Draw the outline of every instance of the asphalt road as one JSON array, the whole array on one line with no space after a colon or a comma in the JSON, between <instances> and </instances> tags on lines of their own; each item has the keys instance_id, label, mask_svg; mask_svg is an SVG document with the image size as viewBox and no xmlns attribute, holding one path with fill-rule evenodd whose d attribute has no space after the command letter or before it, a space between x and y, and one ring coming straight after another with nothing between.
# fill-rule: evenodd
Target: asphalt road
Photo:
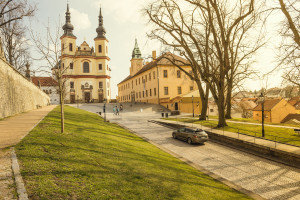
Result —
<instances>
[{"instance_id":1,"label":"asphalt road","mask_svg":"<svg viewBox=\"0 0 300 200\"><path fill-rule=\"evenodd\" d=\"M149 119L160 118L160 113L152 112L149 108L142 110L137 106L129 107L125 106L125 110L118 116L112 115L112 110L113 104L107 106L107 112L106 117L112 122L116 122L134 131L158 145L190 161L204 169L213 173L231 182L264 198L277 200L282 199L300 199L300 170L250 154L218 144L212 142L208 142L204 145L189 145L183 141L176 140L171 137L172 130L162 126L148 122ZM85 104L78 106L82 109L94 112L98 112L102 110L102 104Z\"/></svg>"}]
</instances>

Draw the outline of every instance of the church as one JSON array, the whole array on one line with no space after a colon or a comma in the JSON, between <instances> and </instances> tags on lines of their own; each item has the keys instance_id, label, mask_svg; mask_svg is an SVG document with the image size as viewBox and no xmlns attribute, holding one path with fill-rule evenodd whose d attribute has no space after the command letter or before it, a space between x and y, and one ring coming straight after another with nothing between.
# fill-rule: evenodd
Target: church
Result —
<instances>
[{"instance_id":1,"label":"church","mask_svg":"<svg viewBox=\"0 0 300 200\"><path fill-rule=\"evenodd\" d=\"M80 102L84 103L95 102L109 102L111 98L110 74L111 72L109 65L110 58L108 56L108 40L106 37L106 31L103 25L103 17L100 7L99 20L99 25L96 31L97 35L94 39L94 47L89 45L85 40L80 46L76 46L76 37L73 33L74 27L71 23L71 14L69 10L69 4L67 4L66 21L63 27L62 26L64 32L60 39L61 39L61 61L60 65L63 69L67 68L64 78L68 79L66 88L67 90L67 95L65 98L65 103L75 103Z\"/></svg>"}]
</instances>

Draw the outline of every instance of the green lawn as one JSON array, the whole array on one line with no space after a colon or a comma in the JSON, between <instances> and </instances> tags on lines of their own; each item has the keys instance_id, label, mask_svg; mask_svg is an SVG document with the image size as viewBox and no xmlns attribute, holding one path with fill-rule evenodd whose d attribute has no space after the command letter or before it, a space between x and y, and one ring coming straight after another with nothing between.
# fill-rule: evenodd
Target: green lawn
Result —
<instances>
[{"instance_id":1,"label":"green lawn","mask_svg":"<svg viewBox=\"0 0 300 200\"><path fill-rule=\"evenodd\" d=\"M233 119L227 119L230 121L247 122L252 123L257 123L261 124L261 121L256 120L249 118L231 118ZM284 126L293 127L299 127L300 129L300 125L294 124L279 123L275 123L265 122L265 124L274 125ZM219 116L209 116L209 119L216 119L217 121L218 117ZM187 117L191 117L192 119L192 115L188 115ZM196 118L198 118L197 116Z\"/></svg>"},{"instance_id":2,"label":"green lawn","mask_svg":"<svg viewBox=\"0 0 300 200\"><path fill-rule=\"evenodd\" d=\"M295 134L294 129L288 128L284 128L265 126L265 138L278 141L287 143L300 146L300 137L296 132ZM227 122L228 127L225 127L224 129L225 131L236 132L242 133L250 135L254 135L258 137L261 136L262 129L262 125L254 125L237 123L233 123ZM212 127L216 127L218 123L218 121L199 121L195 119L189 118L168 118L168 120L185 122L187 123L191 123L202 124L203 126ZM223 128L219 128L219 129L223 129Z\"/></svg>"},{"instance_id":3,"label":"green lawn","mask_svg":"<svg viewBox=\"0 0 300 200\"><path fill-rule=\"evenodd\" d=\"M146 199L249 199L249 197L230 188L177 159L115 124L106 123L97 115L78 109L65 106L66 130L65 134L59 134L59 106L53 111L16 146L17 155L20 162L21 171L30 199Z\"/></svg>"}]
</instances>

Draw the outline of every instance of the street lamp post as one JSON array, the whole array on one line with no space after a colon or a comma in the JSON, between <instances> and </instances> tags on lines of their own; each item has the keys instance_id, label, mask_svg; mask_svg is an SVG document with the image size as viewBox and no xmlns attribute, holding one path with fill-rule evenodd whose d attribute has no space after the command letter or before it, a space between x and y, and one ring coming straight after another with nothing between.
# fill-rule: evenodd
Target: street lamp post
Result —
<instances>
[{"instance_id":1,"label":"street lamp post","mask_svg":"<svg viewBox=\"0 0 300 200\"><path fill-rule=\"evenodd\" d=\"M192 104L193 116L194 118L194 98L192 94Z\"/></svg>"},{"instance_id":2,"label":"street lamp post","mask_svg":"<svg viewBox=\"0 0 300 200\"><path fill-rule=\"evenodd\" d=\"M264 124L264 108L265 98L262 92L261 95L260 94L259 99L262 104L262 137L265 137Z\"/></svg>"},{"instance_id":3,"label":"street lamp post","mask_svg":"<svg viewBox=\"0 0 300 200\"><path fill-rule=\"evenodd\" d=\"M104 100L103 112L104 114L104 122L106 122L106 100Z\"/></svg>"}]
</instances>

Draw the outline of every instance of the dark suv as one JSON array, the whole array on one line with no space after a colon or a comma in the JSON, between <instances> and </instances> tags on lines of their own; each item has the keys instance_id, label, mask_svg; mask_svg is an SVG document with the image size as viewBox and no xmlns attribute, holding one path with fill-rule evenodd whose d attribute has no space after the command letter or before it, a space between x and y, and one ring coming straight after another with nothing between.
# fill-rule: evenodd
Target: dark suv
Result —
<instances>
[{"instance_id":1,"label":"dark suv","mask_svg":"<svg viewBox=\"0 0 300 200\"><path fill-rule=\"evenodd\" d=\"M208 141L208 136L206 132L200 129L196 129L196 130L188 128L181 128L176 131L173 132L172 135L174 139L180 139L186 141L190 144L195 143L205 144L203 143L207 141Z\"/></svg>"}]
</instances>

